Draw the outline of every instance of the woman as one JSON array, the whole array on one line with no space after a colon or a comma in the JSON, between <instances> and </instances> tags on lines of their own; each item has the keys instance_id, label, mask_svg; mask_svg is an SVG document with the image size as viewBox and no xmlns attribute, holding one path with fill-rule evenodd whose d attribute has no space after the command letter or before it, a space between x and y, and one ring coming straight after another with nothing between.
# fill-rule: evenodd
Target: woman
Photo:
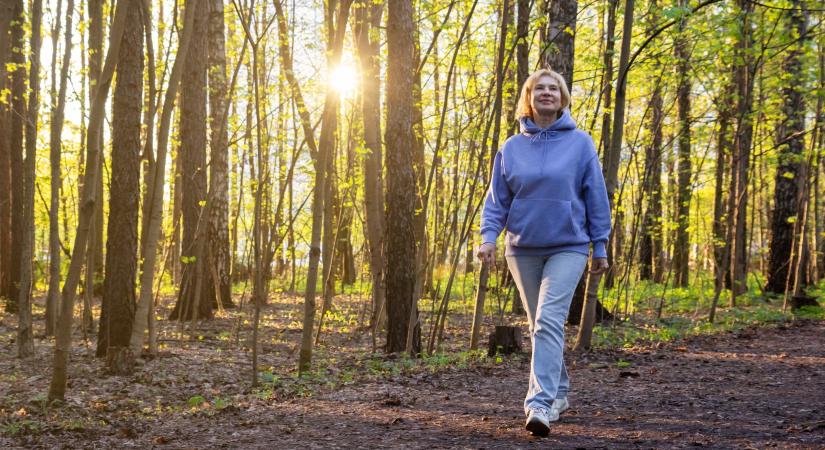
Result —
<instances>
[{"instance_id":1,"label":"woman","mask_svg":"<svg viewBox=\"0 0 825 450\"><path fill-rule=\"evenodd\" d=\"M495 157L491 182L481 218L482 245L477 253L482 262L494 263L497 237L503 229L507 229L505 256L529 318L532 344L531 374L524 406L527 417L526 429L536 435L548 435L550 422L558 420L560 414L570 407L567 398L569 380L563 360L564 327L573 294L586 265L592 242L591 272L602 273L607 271L606 244L610 231L610 210L605 184L591 136L577 128L569 113L570 95L563 77L548 68L532 73L522 87L517 112L522 132L508 139Z\"/></svg>"}]
</instances>

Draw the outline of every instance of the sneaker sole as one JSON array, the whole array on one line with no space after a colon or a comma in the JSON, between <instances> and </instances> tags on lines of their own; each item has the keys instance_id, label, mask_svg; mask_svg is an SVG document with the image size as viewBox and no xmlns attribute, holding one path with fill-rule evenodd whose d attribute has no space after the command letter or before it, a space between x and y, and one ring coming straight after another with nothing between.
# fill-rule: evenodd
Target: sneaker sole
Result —
<instances>
[{"instance_id":1,"label":"sneaker sole","mask_svg":"<svg viewBox=\"0 0 825 450\"><path fill-rule=\"evenodd\" d=\"M539 420L531 420L526 423L525 429L529 431L534 435L544 437L549 434L549 427L544 424Z\"/></svg>"}]
</instances>

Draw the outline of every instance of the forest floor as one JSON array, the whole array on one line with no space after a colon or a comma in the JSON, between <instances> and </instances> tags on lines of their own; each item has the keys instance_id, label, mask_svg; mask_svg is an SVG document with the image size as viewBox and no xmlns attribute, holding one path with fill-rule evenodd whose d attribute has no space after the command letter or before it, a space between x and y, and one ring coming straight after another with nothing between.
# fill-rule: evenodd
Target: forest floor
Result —
<instances>
[{"instance_id":1,"label":"forest floor","mask_svg":"<svg viewBox=\"0 0 825 450\"><path fill-rule=\"evenodd\" d=\"M566 352L572 384L571 407L545 438L530 436L523 428L522 402L529 370L529 355L488 358L481 352L460 352L467 335L452 331L468 328L460 311L446 333L445 353L416 361L370 353L370 334L356 329L363 311L354 300L334 313L315 353L315 370L303 378L293 375L300 335L300 303L285 296L266 307L262 328L261 387L250 388L247 313L227 312L193 332L179 332L176 324L160 321L162 346L159 356L139 366L132 377L106 376L100 360L94 358L94 341L74 346L66 403L49 407L44 400L49 381L53 343L40 336L36 358L25 361L16 360L15 319L10 315L0 316L0 448L614 448L825 448L825 320L799 320L625 348L604 348L585 353ZM35 320L42 323L41 310L35 309ZM524 349L530 349L525 332Z\"/></svg>"}]
</instances>

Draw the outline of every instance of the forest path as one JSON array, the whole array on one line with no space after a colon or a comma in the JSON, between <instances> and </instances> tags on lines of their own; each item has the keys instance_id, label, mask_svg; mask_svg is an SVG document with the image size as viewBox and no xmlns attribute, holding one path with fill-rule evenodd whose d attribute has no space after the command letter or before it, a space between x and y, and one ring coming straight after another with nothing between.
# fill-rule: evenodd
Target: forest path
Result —
<instances>
[{"instance_id":1,"label":"forest path","mask_svg":"<svg viewBox=\"0 0 825 450\"><path fill-rule=\"evenodd\" d=\"M567 356L573 385L571 407L545 438L530 437L523 427L522 402L529 366L526 358L497 366L393 378L379 383L357 384L315 397L272 404L263 409L237 410L214 417L199 417L188 423L167 423L153 428L132 443L145 446L161 435L166 448L222 447L237 448L667 448L696 447L727 448L825 448L825 323L805 321L772 328L757 328L711 336L702 336L668 345Z\"/></svg>"}]
</instances>

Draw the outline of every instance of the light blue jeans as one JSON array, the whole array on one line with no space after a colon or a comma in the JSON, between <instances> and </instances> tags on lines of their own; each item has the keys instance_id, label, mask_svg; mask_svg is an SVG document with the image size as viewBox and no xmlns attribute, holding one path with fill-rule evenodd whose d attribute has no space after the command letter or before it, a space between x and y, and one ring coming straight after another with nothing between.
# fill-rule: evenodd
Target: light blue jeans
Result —
<instances>
[{"instance_id":1,"label":"light blue jeans","mask_svg":"<svg viewBox=\"0 0 825 450\"><path fill-rule=\"evenodd\" d=\"M531 408L550 408L554 399L566 397L570 387L569 377L563 360L564 342L564 328L572 298L580 278L587 264L588 256L580 253L572 252L562 252L549 256L507 256L506 259L529 319L532 348L531 369L528 391L524 402L525 414L529 414Z\"/></svg>"}]
</instances>

